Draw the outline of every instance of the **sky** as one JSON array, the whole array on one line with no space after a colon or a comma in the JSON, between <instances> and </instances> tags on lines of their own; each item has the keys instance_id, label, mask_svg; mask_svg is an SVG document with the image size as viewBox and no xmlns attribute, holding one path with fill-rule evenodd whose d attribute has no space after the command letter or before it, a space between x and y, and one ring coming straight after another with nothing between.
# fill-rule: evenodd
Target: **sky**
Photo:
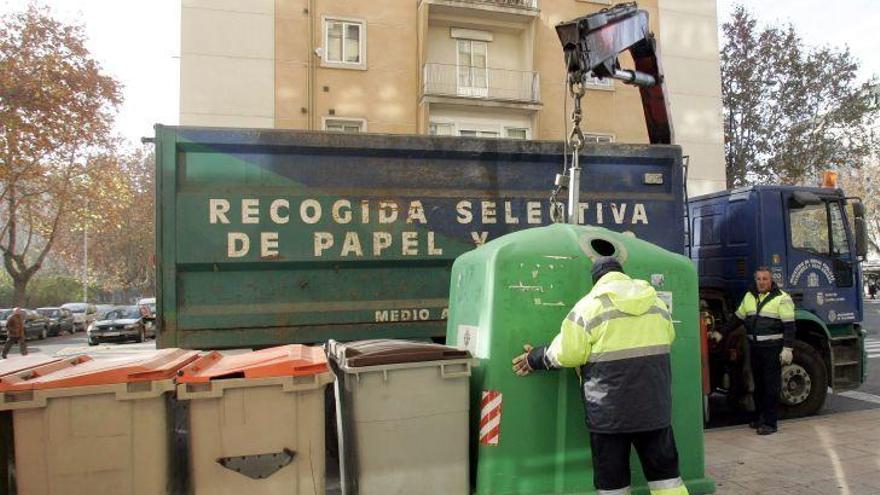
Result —
<instances>
[{"instance_id":1,"label":"sky","mask_svg":"<svg viewBox=\"0 0 880 495\"><path fill-rule=\"evenodd\" d=\"M62 21L84 23L88 40L88 47L107 72L123 84L125 101L119 111L117 122L118 133L136 146L142 136L152 136L154 123L178 124L179 80L180 0L42 0ZM743 4L753 12L760 21L768 24L793 23L805 42L810 45L848 46L862 64L861 77L867 79L873 74L880 74L880 51L874 47L875 32L880 26L880 0L841 0L833 3L826 0L717 0L719 24L727 19L735 4ZM0 14L24 8L29 0L0 0Z\"/></svg>"},{"instance_id":2,"label":"sky","mask_svg":"<svg viewBox=\"0 0 880 495\"><path fill-rule=\"evenodd\" d=\"M180 0L42 0L57 17L66 22L83 24L88 38L87 46L95 59L99 61L106 72L124 85L124 100L117 117L117 131L134 146L140 146L140 137L153 136L154 123L178 124L179 80ZM12 11L25 9L27 0L0 0L0 15Z\"/></svg>"}]
</instances>

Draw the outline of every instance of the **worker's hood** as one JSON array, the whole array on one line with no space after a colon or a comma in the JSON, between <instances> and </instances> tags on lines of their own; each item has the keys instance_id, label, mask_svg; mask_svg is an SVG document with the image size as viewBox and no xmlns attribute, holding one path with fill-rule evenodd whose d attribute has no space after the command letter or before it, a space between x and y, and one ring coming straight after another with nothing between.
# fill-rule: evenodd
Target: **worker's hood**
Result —
<instances>
[{"instance_id":1,"label":"worker's hood","mask_svg":"<svg viewBox=\"0 0 880 495\"><path fill-rule=\"evenodd\" d=\"M607 296L617 310L633 315L640 315L645 313L654 306L656 299L656 292L652 286L643 280L633 279L621 272L612 272L603 276L598 281L591 292L594 297Z\"/></svg>"}]
</instances>

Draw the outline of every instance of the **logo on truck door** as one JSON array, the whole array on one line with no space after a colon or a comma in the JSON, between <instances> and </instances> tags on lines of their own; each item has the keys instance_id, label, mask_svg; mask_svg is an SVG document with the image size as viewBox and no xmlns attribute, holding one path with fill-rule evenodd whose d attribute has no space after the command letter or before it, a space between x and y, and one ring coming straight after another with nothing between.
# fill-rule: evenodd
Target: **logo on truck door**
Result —
<instances>
[{"instance_id":1,"label":"logo on truck door","mask_svg":"<svg viewBox=\"0 0 880 495\"><path fill-rule=\"evenodd\" d=\"M798 264L794 269L789 280L791 286L798 286L804 275L807 275L807 287L819 287L821 282L820 277L824 277L828 285L835 285L835 276L830 266L822 260L816 259L807 259Z\"/></svg>"}]
</instances>

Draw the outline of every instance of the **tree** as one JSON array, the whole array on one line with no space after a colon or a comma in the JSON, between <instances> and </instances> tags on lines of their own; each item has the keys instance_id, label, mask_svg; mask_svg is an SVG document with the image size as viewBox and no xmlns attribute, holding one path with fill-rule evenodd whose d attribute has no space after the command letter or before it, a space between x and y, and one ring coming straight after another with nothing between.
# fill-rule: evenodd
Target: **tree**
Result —
<instances>
[{"instance_id":1,"label":"tree","mask_svg":"<svg viewBox=\"0 0 880 495\"><path fill-rule=\"evenodd\" d=\"M858 63L847 49L840 50L830 47L811 48L804 44L792 25L759 27L756 19L742 6L736 6L730 19L722 25L723 41L721 55L722 95L724 110L725 150L728 188L757 183L813 183L821 170L859 166L871 147L870 125L877 109L877 97L870 89L874 82L859 83L857 79Z\"/></svg>"},{"instance_id":2,"label":"tree","mask_svg":"<svg viewBox=\"0 0 880 495\"><path fill-rule=\"evenodd\" d=\"M77 219L83 212L83 199L103 190L99 181L108 160L99 159L112 149L113 141L111 132L115 110L121 101L120 85L104 73L85 47L83 26L63 24L53 18L46 8L30 5L25 11L8 14L0 21L0 203L2 207L0 221L0 246L4 267L13 281L14 291L13 303L19 305L24 303L27 284L41 268L60 231L69 228L68 222Z\"/></svg>"},{"instance_id":3,"label":"tree","mask_svg":"<svg viewBox=\"0 0 880 495\"><path fill-rule=\"evenodd\" d=\"M840 179L840 186L846 191L848 196L856 196L861 198L865 207L865 219L867 224L868 244L869 257L874 258L880 257L880 185L877 180L880 176L880 146L876 146L867 157L862 167L843 170ZM880 129L879 125L874 129Z\"/></svg>"},{"instance_id":4,"label":"tree","mask_svg":"<svg viewBox=\"0 0 880 495\"><path fill-rule=\"evenodd\" d=\"M138 150L112 157L112 163L103 169L106 175L101 182L112 191L112 211L89 209L92 213L85 216L89 234L89 278L106 290L122 289L144 295L155 293L154 258L154 217L155 191L153 175L154 159L152 154ZM85 224L78 225L58 235L56 254L70 266L75 266L82 261L83 249L82 231Z\"/></svg>"}]
</instances>

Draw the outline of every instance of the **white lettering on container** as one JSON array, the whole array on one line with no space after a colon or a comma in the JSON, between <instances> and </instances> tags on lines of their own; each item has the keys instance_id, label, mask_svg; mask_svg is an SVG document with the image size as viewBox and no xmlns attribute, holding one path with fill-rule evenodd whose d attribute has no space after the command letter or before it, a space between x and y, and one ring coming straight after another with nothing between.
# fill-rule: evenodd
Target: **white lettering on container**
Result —
<instances>
[{"instance_id":1,"label":"white lettering on container","mask_svg":"<svg viewBox=\"0 0 880 495\"><path fill-rule=\"evenodd\" d=\"M467 224L471 223L473 219L472 208L472 202L464 200L459 202L456 206L457 214L457 220L459 224Z\"/></svg>"},{"instance_id":2,"label":"white lettering on container","mask_svg":"<svg viewBox=\"0 0 880 495\"><path fill-rule=\"evenodd\" d=\"M289 201L284 199L277 199L271 203L270 208L270 217L272 221L276 224L287 224L289 221ZM280 208L284 208L288 213L282 216L279 212Z\"/></svg>"},{"instance_id":3,"label":"white lettering on container","mask_svg":"<svg viewBox=\"0 0 880 495\"><path fill-rule=\"evenodd\" d=\"M230 204L228 200L222 199L209 199L209 220L210 224L215 224L219 222L223 224L228 224L230 223L226 214L230 209Z\"/></svg>"},{"instance_id":4,"label":"white lettering on container","mask_svg":"<svg viewBox=\"0 0 880 495\"><path fill-rule=\"evenodd\" d=\"M322 214L322 209L320 204L317 200L311 199L305 199L300 205L300 216L303 222L307 224L315 224L320 221Z\"/></svg>"},{"instance_id":5,"label":"white lettering on container","mask_svg":"<svg viewBox=\"0 0 880 495\"><path fill-rule=\"evenodd\" d=\"M228 257L233 258L242 257L248 254L250 246L250 240L248 235L240 232L231 232L227 234L228 244Z\"/></svg>"},{"instance_id":6,"label":"white lettering on container","mask_svg":"<svg viewBox=\"0 0 880 495\"><path fill-rule=\"evenodd\" d=\"M278 255L278 232L263 232L261 235L261 257L272 257Z\"/></svg>"},{"instance_id":7,"label":"white lettering on container","mask_svg":"<svg viewBox=\"0 0 880 495\"><path fill-rule=\"evenodd\" d=\"M332 234L328 232L314 232L314 255L319 257L322 256L324 251L331 248L334 244L334 238Z\"/></svg>"},{"instance_id":8,"label":"white lettering on container","mask_svg":"<svg viewBox=\"0 0 880 495\"><path fill-rule=\"evenodd\" d=\"M259 199L242 199L241 204L241 224L259 224Z\"/></svg>"}]
</instances>

